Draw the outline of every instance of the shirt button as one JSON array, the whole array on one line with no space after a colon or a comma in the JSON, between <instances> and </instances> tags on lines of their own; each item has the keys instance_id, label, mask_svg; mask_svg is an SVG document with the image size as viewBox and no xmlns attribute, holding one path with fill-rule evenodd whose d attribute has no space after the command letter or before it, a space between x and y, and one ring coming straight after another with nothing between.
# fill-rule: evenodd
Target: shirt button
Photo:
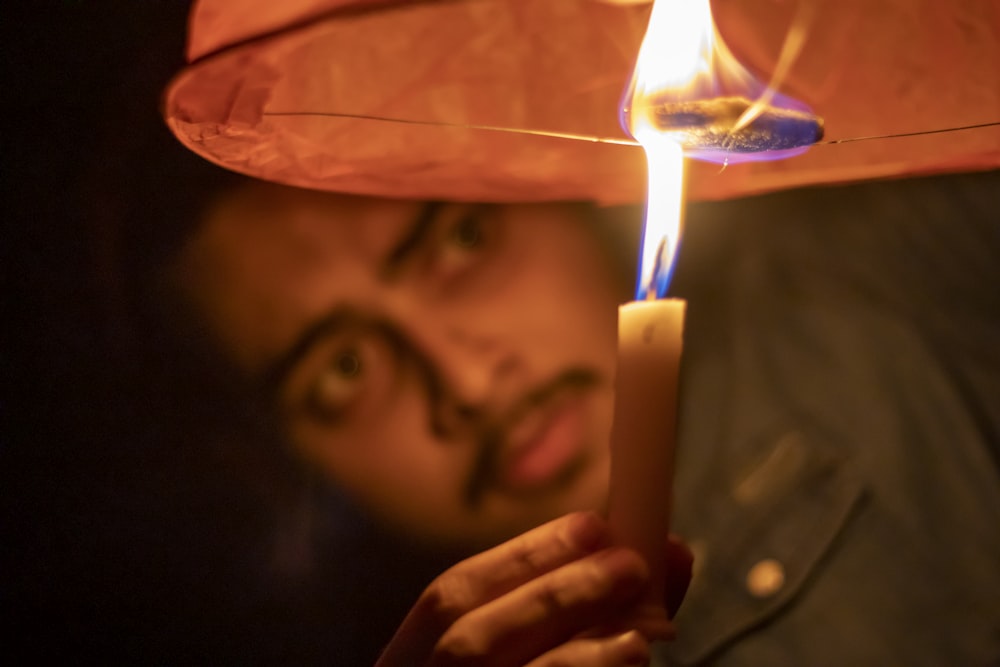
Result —
<instances>
[{"instance_id":1,"label":"shirt button","mask_svg":"<svg viewBox=\"0 0 1000 667\"><path fill-rule=\"evenodd\" d=\"M783 565L775 559L765 559L758 562L750 568L746 578L747 589L751 595L760 598L772 596L782 588L785 581L785 574Z\"/></svg>"}]
</instances>

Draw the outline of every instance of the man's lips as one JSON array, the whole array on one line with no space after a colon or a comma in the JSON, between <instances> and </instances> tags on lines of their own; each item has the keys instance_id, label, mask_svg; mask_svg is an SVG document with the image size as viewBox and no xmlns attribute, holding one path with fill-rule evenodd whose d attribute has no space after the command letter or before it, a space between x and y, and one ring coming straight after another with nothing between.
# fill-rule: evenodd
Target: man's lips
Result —
<instances>
[{"instance_id":1,"label":"man's lips","mask_svg":"<svg viewBox=\"0 0 1000 667\"><path fill-rule=\"evenodd\" d=\"M494 422L484 421L478 433L473 435L478 449L463 493L465 503L472 507L478 506L485 492L490 490L514 494L540 491L569 479L583 467L585 435L590 392L600 383L600 376L589 369L572 368L529 392L507 412L507 418Z\"/></svg>"},{"instance_id":2,"label":"man's lips","mask_svg":"<svg viewBox=\"0 0 1000 667\"><path fill-rule=\"evenodd\" d=\"M585 401L579 392L570 392L531 410L518 420L509 433L499 458L496 481L501 487L511 490L527 491L544 487L562 476L580 457L584 443Z\"/></svg>"}]
</instances>

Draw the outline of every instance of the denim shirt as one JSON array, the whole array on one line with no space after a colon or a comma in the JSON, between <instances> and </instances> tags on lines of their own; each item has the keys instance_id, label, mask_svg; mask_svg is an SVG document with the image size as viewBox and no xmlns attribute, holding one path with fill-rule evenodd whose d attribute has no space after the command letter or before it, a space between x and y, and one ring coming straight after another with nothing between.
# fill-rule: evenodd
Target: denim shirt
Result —
<instances>
[{"instance_id":1,"label":"denim shirt","mask_svg":"<svg viewBox=\"0 0 1000 667\"><path fill-rule=\"evenodd\" d=\"M688 299L672 529L687 540L697 557L693 582L677 618L678 640L656 648L662 665L998 665L1000 658L1000 172L794 192L691 208L674 292Z\"/></svg>"}]
</instances>

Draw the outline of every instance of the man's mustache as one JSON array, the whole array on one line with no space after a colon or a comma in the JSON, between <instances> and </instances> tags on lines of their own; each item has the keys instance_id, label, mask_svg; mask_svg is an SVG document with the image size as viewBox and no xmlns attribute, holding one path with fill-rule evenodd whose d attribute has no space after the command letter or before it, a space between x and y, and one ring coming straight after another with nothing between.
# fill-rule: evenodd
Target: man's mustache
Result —
<instances>
[{"instance_id":1,"label":"man's mustache","mask_svg":"<svg viewBox=\"0 0 1000 667\"><path fill-rule=\"evenodd\" d=\"M470 439L476 451L471 471L462 493L462 501L465 506L474 509L480 504L485 493L497 480L500 467L500 459L510 432L526 414L545 405L555 397L567 392L575 392L596 386L600 381L599 373L585 368L572 368L562 373L552 380L530 391L502 415L492 415L479 412L468 413L467 430L463 429L465 436Z\"/></svg>"}]
</instances>

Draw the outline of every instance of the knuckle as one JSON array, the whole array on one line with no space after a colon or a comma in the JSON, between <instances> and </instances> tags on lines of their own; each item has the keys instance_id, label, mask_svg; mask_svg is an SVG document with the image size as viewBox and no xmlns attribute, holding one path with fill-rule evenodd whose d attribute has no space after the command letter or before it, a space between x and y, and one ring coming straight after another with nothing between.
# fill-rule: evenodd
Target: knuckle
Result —
<instances>
[{"instance_id":1,"label":"knuckle","mask_svg":"<svg viewBox=\"0 0 1000 667\"><path fill-rule=\"evenodd\" d=\"M581 584L581 588L593 594L601 594L610 590L614 586L615 580L615 574L610 570L606 558L599 560L592 560L587 563L587 567L583 568L580 575Z\"/></svg>"},{"instance_id":2,"label":"knuckle","mask_svg":"<svg viewBox=\"0 0 1000 667\"><path fill-rule=\"evenodd\" d=\"M582 601L587 600L593 601L611 598L619 599L628 597L642 588L648 576L648 571L642 558L635 552L621 548L612 548L582 562L576 573L572 583L574 595Z\"/></svg>"},{"instance_id":3,"label":"knuckle","mask_svg":"<svg viewBox=\"0 0 1000 667\"><path fill-rule=\"evenodd\" d=\"M512 558L517 564L520 569L529 572L540 572L546 569L545 559L538 549L530 545L520 545L511 554Z\"/></svg>"},{"instance_id":4,"label":"knuckle","mask_svg":"<svg viewBox=\"0 0 1000 667\"><path fill-rule=\"evenodd\" d=\"M575 591L573 587L567 587L564 582L557 580L548 580L541 586L537 592L537 599L543 610L545 617L552 617L572 606L573 599Z\"/></svg>"},{"instance_id":5,"label":"knuckle","mask_svg":"<svg viewBox=\"0 0 1000 667\"><path fill-rule=\"evenodd\" d=\"M424 591L417 603L422 613L431 619L442 633L455 622L469 611L469 599L468 586L460 573L447 572L434 580Z\"/></svg>"},{"instance_id":6,"label":"knuckle","mask_svg":"<svg viewBox=\"0 0 1000 667\"><path fill-rule=\"evenodd\" d=\"M597 514L592 512L576 512L559 519L550 524L546 532L535 536L532 540L512 542L509 558L516 566L516 571L539 574L551 570L554 564L565 562L569 558L575 558L585 553L599 543L604 532L604 524Z\"/></svg>"}]
</instances>

